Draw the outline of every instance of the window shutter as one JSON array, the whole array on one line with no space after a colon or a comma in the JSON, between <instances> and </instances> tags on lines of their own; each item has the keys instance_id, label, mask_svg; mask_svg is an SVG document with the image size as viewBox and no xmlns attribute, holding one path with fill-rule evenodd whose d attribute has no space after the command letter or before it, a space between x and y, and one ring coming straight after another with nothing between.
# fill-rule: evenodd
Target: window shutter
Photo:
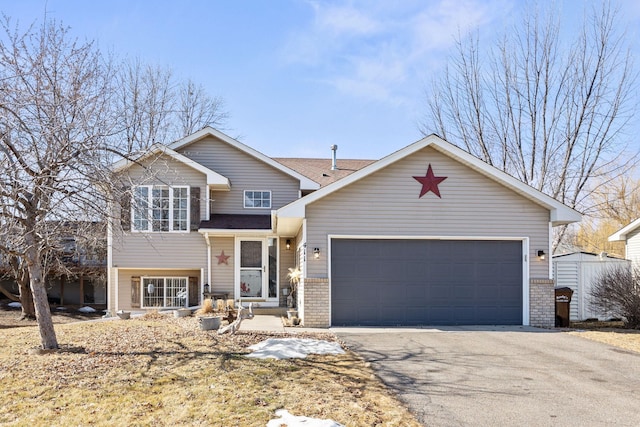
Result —
<instances>
[{"instance_id":1,"label":"window shutter","mask_svg":"<svg viewBox=\"0 0 640 427\"><path fill-rule=\"evenodd\" d=\"M200 216L200 187L190 187L190 231L198 231L201 219Z\"/></svg>"},{"instance_id":2,"label":"window shutter","mask_svg":"<svg viewBox=\"0 0 640 427\"><path fill-rule=\"evenodd\" d=\"M129 193L128 189L125 188L121 197L120 205L121 211L121 226L123 230L127 231L131 231L131 196Z\"/></svg>"},{"instance_id":3,"label":"window shutter","mask_svg":"<svg viewBox=\"0 0 640 427\"><path fill-rule=\"evenodd\" d=\"M139 308L140 306L140 294L141 286L140 277L132 277L131 280L131 307L134 308Z\"/></svg>"},{"instance_id":4,"label":"window shutter","mask_svg":"<svg viewBox=\"0 0 640 427\"><path fill-rule=\"evenodd\" d=\"M189 277L189 285L188 291L189 295L188 306L195 306L199 304L199 288L198 284L199 282L198 277Z\"/></svg>"}]
</instances>

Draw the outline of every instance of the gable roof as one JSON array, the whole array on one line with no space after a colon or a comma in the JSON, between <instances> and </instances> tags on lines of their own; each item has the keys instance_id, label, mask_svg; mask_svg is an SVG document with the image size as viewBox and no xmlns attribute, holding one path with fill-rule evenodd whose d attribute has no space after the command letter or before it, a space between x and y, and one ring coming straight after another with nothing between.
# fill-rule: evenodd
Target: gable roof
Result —
<instances>
[{"instance_id":1,"label":"gable roof","mask_svg":"<svg viewBox=\"0 0 640 427\"><path fill-rule=\"evenodd\" d=\"M277 218L304 218L306 205L316 201L334 192L368 176L426 147L431 147L445 155L452 158L536 203L550 210L550 219L553 226L562 225L580 221L582 217L580 213L549 196L541 192L446 141L436 135L432 134L365 167L351 174L340 180L327 185L320 189L277 210Z\"/></svg>"},{"instance_id":2,"label":"gable roof","mask_svg":"<svg viewBox=\"0 0 640 427\"><path fill-rule=\"evenodd\" d=\"M627 235L633 232L640 227L640 218L635 220L615 233L608 237L608 241L626 241Z\"/></svg>"},{"instance_id":3,"label":"gable roof","mask_svg":"<svg viewBox=\"0 0 640 427\"><path fill-rule=\"evenodd\" d=\"M230 189L230 184L229 179L218 173L204 166L160 143L155 143L145 153L135 160L123 159L117 162L112 166L115 171L122 171L149 158L160 154L169 156L175 160L184 164L204 174L207 179L207 185L215 187L218 189Z\"/></svg>"},{"instance_id":4,"label":"gable roof","mask_svg":"<svg viewBox=\"0 0 640 427\"><path fill-rule=\"evenodd\" d=\"M211 127L207 126L199 131L168 145L169 148L176 151L183 148L208 136L212 136L255 158L269 165L282 172L299 180L301 190L316 190L320 188L319 184L306 176L280 163L269 157L225 134Z\"/></svg>"},{"instance_id":5,"label":"gable roof","mask_svg":"<svg viewBox=\"0 0 640 427\"><path fill-rule=\"evenodd\" d=\"M339 180L375 162L375 160L349 159L339 159L337 169L331 170L332 163L332 159L306 158L273 158L278 162L302 174L316 182L322 187Z\"/></svg>"}]
</instances>

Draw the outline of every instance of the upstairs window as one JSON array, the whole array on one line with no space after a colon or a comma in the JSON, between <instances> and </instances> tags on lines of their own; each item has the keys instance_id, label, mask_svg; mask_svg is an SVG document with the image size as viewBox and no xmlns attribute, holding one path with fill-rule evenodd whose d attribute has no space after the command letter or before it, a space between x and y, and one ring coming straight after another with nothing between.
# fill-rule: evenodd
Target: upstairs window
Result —
<instances>
[{"instance_id":1,"label":"upstairs window","mask_svg":"<svg viewBox=\"0 0 640 427\"><path fill-rule=\"evenodd\" d=\"M271 191L244 191L244 208L271 208Z\"/></svg>"},{"instance_id":2,"label":"upstairs window","mask_svg":"<svg viewBox=\"0 0 640 427\"><path fill-rule=\"evenodd\" d=\"M139 186L134 188L132 214L133 220L132 225L134 231L165 232L189 231L189 187L151 186Z\"/></svg>"}]
</instances>

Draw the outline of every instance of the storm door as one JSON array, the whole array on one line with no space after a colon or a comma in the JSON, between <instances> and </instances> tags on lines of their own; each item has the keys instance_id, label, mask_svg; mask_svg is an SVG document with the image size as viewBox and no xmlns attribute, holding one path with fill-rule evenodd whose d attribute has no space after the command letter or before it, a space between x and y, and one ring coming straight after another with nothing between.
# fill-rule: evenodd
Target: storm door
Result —
<instances>
[{"instance_id":1,"label":"storm door","mask_svg":"<svg viewBox=\"0 0 640 427\"><path fill-rule=\"evenodd\" d=\"M265 239L240 239L239 244L240 261L239 265L238 278L239 294L241 299L277 300L278 293L277 274L277 239L273 238L267 238Z\"/></svg>"}]
</instances>

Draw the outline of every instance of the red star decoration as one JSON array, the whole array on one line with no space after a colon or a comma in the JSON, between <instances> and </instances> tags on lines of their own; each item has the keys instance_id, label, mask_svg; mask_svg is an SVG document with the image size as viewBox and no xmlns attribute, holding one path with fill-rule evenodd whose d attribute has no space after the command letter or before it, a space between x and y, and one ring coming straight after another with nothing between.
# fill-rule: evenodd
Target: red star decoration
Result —
<instances>
[{"instance_id":1,"label":"red star decoration","mask_svg":"<svg viewBox=\"0 0 640 427\"><path fill-rule=\"evenodd\" d=\"M224 250L222 250L221 254L216 256L217 259L218 257L218 265L223 264L223 263L227 265L228 265L228 258L230 258L230 256L224 254Z\"/></svg>"},{"instance_id":2,"label":"red star decoration","mask_svg":"<svg viewBox=\"0 0 640 427\"><path fill-rule=\"evenodd\" d=\"M429 163L426 176L413 176L414 179L422 184L422 188L419 197L420 198L426 194L430 191L432 192L440 198L441 196L438 188L438 184L448 178L446 177L436 177L433 172L430 164Z\"/></svg>"}]
</instances>

